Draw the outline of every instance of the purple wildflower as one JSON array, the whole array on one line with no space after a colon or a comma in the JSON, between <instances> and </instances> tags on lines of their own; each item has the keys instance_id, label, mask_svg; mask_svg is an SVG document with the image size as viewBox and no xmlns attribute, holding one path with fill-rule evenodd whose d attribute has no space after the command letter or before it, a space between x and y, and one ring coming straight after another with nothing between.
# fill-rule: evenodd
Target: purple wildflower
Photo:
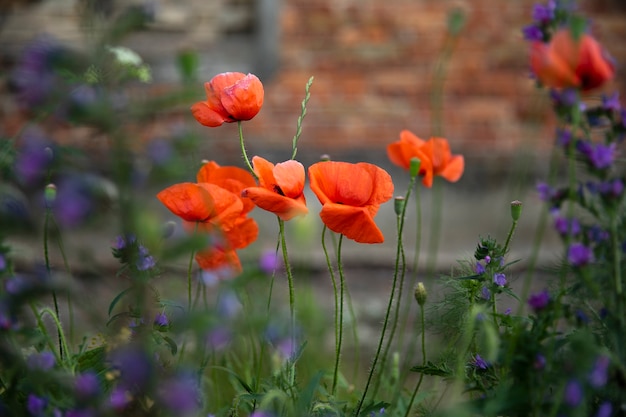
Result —
<instances>
[{"instance_id":1,"label":"purple wildflower","mask_svg":"<svg viewBox=\"0 0 626 417\"><path fill-rule=\"evenodd\" d=\"M616 144L613 143L606 145L599 143L595 145L589 142L581 140L577 142L576 146L579 151L588 158L588 162L596 169L607 169L613 164L615 151L616 151Z\"/></svg>"},{"instance_id":2,"label":"purple wildflower","mask_svg":"<svg viewBox=\"0 0 626 417\"><path fill-rule=\"evenodd\" d=\"M588 247L582 243L576 242L569 246L567 259L569 263L576 267L581 267L587 264L592 261L593 255L592 250Z\"/></svg>"},{"instance_id":3,"label":"purple wildflower","mask_svg":"<svg viewBox=\"0 0 626 417\"><path fill-rule=\"evenodd\" d=\"M545 202L549 201L555 197L557 193L555 189L546 183L542 182L541 182L536 185L536 189L538 193L541 200Z\"/></svg>"},{"instance_id":4,"label":"purple wildflower","mask_svg":"<svg viewBox=\"0 0 626 417\"><path fill-rule=\"evenodd\" d=\"M193 378L189 375L181 375L165 381L161 385L159 391L159 398L165 407L179 416L191 415L196 413L200 405L199 398L199 388Z\"/></svg>"},{"instance_id":5,"label":"purple wildflower","mask_svg":"<svg viewBox=\"0 0 626 417\"><path fill-rule=\"evenodd\" d=\"M539 23L545 24L551 22L555 17L556 4L555 0L549 0L545 6L540 4L534 4L532 11L532 16L533 20Z\"/></svg>"},{"instance_id":6,"label":"purple wildflower","mask_svg":"<svg viewBox=\"0 0 626 417\"><path fill-rule=\"evenodd\" d=\"M491 291L485 286L483 286L481 290L481 297L485 300L490 300L491 296Z\"/></svg>"},{"instance_id":7,"label":"purple wildflower","mask_svg":"<svg viewBox=\"0 0 626 417\"><path fill-rule=\"evenodd\" d=\"M491 257L488 255L486 255L484 259L485 263L485 264L489 264L491 261Z\"/></svg>"},{"instance_id":8,"label":"purple wildflower","mask_svg":"<svg viewBox=\"0 0 626 417\"><path fill-rule=\"evenodd\" d=\"M485 273L485 268L479 260L476 264L475 269L476 274L477 274L481 275Z\"/></svg>"},{"instance_id":9,"label":"purple wildflower","mask_svg":"<svg viewBox=\"0 0 626 417\"><path fill-rule=\"evenodd\" d=\"M556 141L559 146L566 147L571 143L572 137L573 136L571 131L567 129L558 128L556 131Z\"/></svg>"},{"instance_id":10,"label":"purple wildflower","mask_svg":"<svg viewBox=\"0 0 626 417\"><path fill-rule=\"evenodd\" d=\"M612 404L609 402L603 402L599 407L595 417L610 417L612 413L613 409Z\"/></svg>"},{"instance_id":11,"label":"purple wildflower","mask_svg":"<svg viewBox=\"0 0 626 417\"><path fill-rule=\"evenodd\" d=\"M624 184L622 180L616 177L615 179L602 182L597 185L597 189L602 196L609 198L616 198L622 195L624 188Z\"/></svg>"},{"instance_id":12,"label":"purple wildflower","mask_svg":"<svg viewBox=\"0 0 626 417\"><path fill-rule=\"evenodd\" d=\"M619 92L615 92L615 93L609 96L603 95L602 98L602 106L604 110L619 112L621 109L621 105L619 99Z\"/></svg>"},{"instance_id":13,"label":"purple wildflower","mask_svg":"<svg viewBox=\"0 0 626 417\"><path fill-rule=\"evenodd\" d=\"M126 390L120 387L117 387L111 391L110 398L109 397L111 407L116 410L120 410L130 403L132 399L131 394Z\"/></svg>"},{"instance_id":14,"label":"purple wildflower","mask_svg":"<svg viewBox=\"0 0 626 417\"><path fill-rule=\"evenodd\" d=\"M596 360L594 366L590 375L589 376L589 381L592 387L596 388L600 388L606 385L608 378L608 367L610 363L610 358L604 355L600 355Z\"/></svg>"},{"instance_id":15,"label":"purple wildflower","mask_svg":"<svg viewBox=\"0 0 626 417\"><path fill-rule=\"evenodd\" d=\"M540 311L547 307L550 301L550 294L546 289L541 292L533 294L529 297L528 302L529 306L536 312Z\"/></svg>"},{"instance_id":16,"label":"purple wildflower","mask_svg":"<svg viewBox=\"0 0 626 417\"><path fill-rule=\"evenodd\" d=\"M534 24L530 24L523 27L522 32L524 39L528 41L544 41L544 34L541 28Z\"/></svg>"},{"instance_id":17,"label":"purple wildflower","mask_svg":"<svg viewBox=\"0 0 626 417\"><path fill-rule=\"evenodd\" d=\"M564 400L565 404L571 407L576 407L581 403L583 395L583 391L580 383L576 380L572 380L568 382L565 388L564 396Z\"/></svg>"},{"instance_id":18,"label":"purple wildflower","mask_svg":"<svg viewBox=\"0 0 626 417\"><path fill-rule=\"evenodd\" d=\"M29 128L24 132L22 141L16 157L14 168L17 179L23 184L27 186L31 186L43 181L51 164L53 159L52 144L50 140L44 136L43 132L35 128Z\"/></svg>"},{"instance_id":19,"label":"purple wildflower","mask_svg":"<svg viewBox=\"0 0 626 417\"><path fill-rule=\"evenodd\" d=\"M562 216L557 216L554 222L554 226L556 230L560 235L565 236L569 235L571 236L575 236L581 233L582 229L580 224L577 219L573 218L568 220L568 219Z\"/></svg>"},{"instance_id":20,"label":"purple wildflower","mask_svg":"<svg viewBox=\"0 0 626 417\"><path fill-rule=\"evenodd\" d=\"M31 354L26 360L26 363L29 369L33 370L46 371L50 370L54 367L56 363L56 359L53 353L49 351L43 351L43 352Z\"/></svg>"},{"instance_id":21,"label":"purple wildflower","mask_svg":"<svg viewBox=\"0 0 626 417\"><path fill-rule=\"evenodd\" d=\"M39 397L31 393L27 399L27 409L31 415L36 417L44 415L45 408L47 407L48 402L45 398Z\"/></svg>"},{"instance_id":22,"label":"purple wildflower","mask_svg":"<svg viewBox=\"0 0 626 417\"><path fill-rule=\"evenodd\" d=\"M234 292L225 292L219 299L217 305L217 311L220 316L224 318L233 318L242 310L242 305L237 296Z\"/></svg>"},{"instance_id":23,"label":"purple wildflower","mask_svg":"<svg viewBox=\"0 0 626 417\"><path fill-rule=\"evenodd\" d=\"M96 374L89 371L84 373L77 375L74 381L74 390L78 398L82 399L86 399L94 397L98 395L100 391L100 382Z\"/></svg>"},{"instance_id":24,"label":"purple wildflower","mask_svg":"<svg viewBox=\"0 0 626 417\"><path fill-rule=\"evenodd\" d=\"M533 364L533 368L537 370L543 370L545 367L547 362L545 356L541 354L537 354L535 358L535 360Z\"/></svg>"},{"instance_id":25,"label":"purple wildflower","mask_svg":"<svg viewBox=\"0 0 626 417\"><path fill-rule=\"evenodd\" d=\"M282 260L277 254L275 250L267 250L262 253L259 259L259 266L262 272L268 275L273 275L282 265Z\"/></svg>"},{"instance_id":26,"label":"purple wildflower","mask_svg":"<svg viewBox=\"0 0 626 417\"><path fill-rule=\"evenodd\" d=\"M567 107L571 107L577 102L578 98L578 93L576 89L565 89L561 91L553 89L550 91L550 95L555 105L560 106Z\"/></svg>"},{"instance_id":27,"label":"purple wildflower","mask_svg":"<svg viewBox=\"0 0 626 417\"><path fill-rule=\"evenodd\" d=\"M224 349L231 342L232 338L232 334L231 330L225 327L218 327L209 332L206 338L207 343L213 350L218 351Z\"/></svg>"},{"instance_id":28,"label":"purple wildflower","mask_svg":"<svg viewBox=\"0 0 626 417\"><path fill-rule=\"evenodd\" d=\"M57 186L57 195L54 203L53 210L55 217L62 226L69 227L79 226L89 215L94 207L92 191L88 183L84 178L77 176L69 176L62 179Z\"/></svg>"},{"instance_id":29,"label":"purple wildflower","mask_svg":"<svg viewBox=\"0 0 626 417\"><path fill-rule=\"evenodd\" d=\"M113 368L120 370L120 387L129 390L133 390L140 389L151 381L153 374L153 366L152 361L146 352L137 346L129 345L111 352L109 359Z\"/></svg>"},{"instance_id":30,"label":"purple wildflower","mask_svg":"<svg viewBox=\"0 0 626 417\"><path fill-rule=\"evenodd\" d=\"M489 363L482 358L479 354L475 354L472 364L472 365L478 369L483 370L484 370L488 369L489 365Z\"/></svg>"},{"instance_id":31,"label":"purple wildflower","mask_svg":"<svg viewBox=\"0 0 626 417\"><path fill-rule=\"evenodd\" d=\"M593 241L597 243L599 243L607 240L610 236L608 231L603 230L600 226L596 225L593 225L588 229L587 234L588 238Z\"/></svg>"},{"instance_id":32,"label":"purple wildflower","mask_svg":"<svg viewBox=\"0 0 626 417\"><path fill-rule=\"evenodd\" d=\"M501 287L505 286L507 284L506 275L503 273L497 273L495 274L494 275L493 280L495 284Z\"/></svg>"},{"instance_id":33,"label":"purple wildflower","mask_svg":"<svg viewBox=\"0 0 626 417\"><path fill-rule=\"evenodd\" d=\"M7 261L5 255L0 253L0 271L4 271L6 269L7 265Z\"/></svg>"},{"instance_id":34,"label":"purple wildflower","mask_svg":"<svg viewBox=\"0 0 626 417\"><path fill-rule=\"evenodd\" d=\"M164 312L158 312L154 320L154 324L156 324L158 326L168 326L169 324L169 320L167 316Z\"/></svg>"},{"instance_id":35,"label":"purple wildflower","mask_svg":"<svg viewBox=\"0 0 626 417\"><path fill-rule=\"evenodd\" d=\"M139 245L138 250L138 258L136 262L136 266L139 271L145 271L151 269L156 265L156 261L154 259L149 253L148 249L143 246L144 245Z\"/></svg>"}]
</instances>

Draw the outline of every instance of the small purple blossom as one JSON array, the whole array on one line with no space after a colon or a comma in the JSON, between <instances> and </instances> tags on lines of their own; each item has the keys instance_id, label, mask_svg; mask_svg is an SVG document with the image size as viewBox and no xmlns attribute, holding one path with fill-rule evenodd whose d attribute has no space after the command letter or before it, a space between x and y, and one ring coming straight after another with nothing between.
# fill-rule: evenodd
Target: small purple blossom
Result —
<instances>
[{"instance_id":1,"label":"small purple blossom","mask_svg":"<svg viewBox=\"0 0 626 417\"><path fill-rule=\"evenodd\" d=\"M493 280L495 284L501 287L503 287L507 284L506 275L503 273L497 273L495 274L494 275Z\"/></svg>"},{"instance_id":2,"label":"small purple blossom","mask_svg":"<svg viewBox=\"0 0 626 417\"><path fill-rule=\"evenodd\" d=\"M220 297L217 304L217 311L220 316L224 318L234 318L242 309L242 305L237 295L233 292L224 292Z\"/></svg>"},{"instance_id":3,"label":"small purple blossom","mask_svg":"<svg viewBox=\"0 0 626 417\"><path fill-rule=\"evenodd\" d=\"M582 243L576 242L569 246L567 258L568 262L572 265L576 267L581 267L586 265L593 260L593 253L591 249Z\"/></svg>"},{"instance_id":4,"label":"small purple blossom","mask_svg":"<svg viewBox=\"0 0 626 417\"><path fill-rule=\"evenodd\" d=\"M160 385L159 394L159 398L165 407L179 416L195 415L200 406L199 395L199 388L192 375L181 375L165 381Z\"/></svg>"},{"instance_id":5,"label":"small purple blossom","mask_svg":"<svg viewBox=\"0 0 626 417\"><path fill-rule=\"evenodd\" d=\"M45 137L43 132L36 128L28 128L23 134L23 138L20 144L16 158L14 168L17 179L23 184L27 186L31 186L43 181L53 160L52 143L47 137Z\"/></svg>"},{"instance_id":6,"label":"small purple blossom","mask_svg":"<svg viewBox=\"0 0 626 417\"><path fill-rule=\"evenodd\" d=\"M571 236L575 236L581 233L582 229L580 223L576 218L568 219L562 216L556 216L554 222L554 226L556 230L560 235L565 236L569 235Z\"/></svg>"},{"instance_id":7,"label":"small purple blossom","mask_svg":"<svg viewBox=\"0 0 626 417\"><path fill-rule=\"evenodd\" d=\"M606 385L608 378L608 367L610 363L609 357L604 355L600 355L596 360L594 366L590 375L589 376L589 381L591 386L597 389L602 387Z\"/></svg>"},{"instance_id":8,"label":"small purple blossom","mask_svg":"<svg viewBox=\"0 0 626 417\"><path fill-rule=\"evenodd\" d=\"M621 111L621 106L619 98L619 92L616 92L609 96L605 95L602 96L602 106L605 110L618 112Z\"/></svg>"},{"instance_id":9,"label":"small purple blossom","mask_svg":"<svg viewBox=\"0 0 626 417\"><path fill-rule=\"evenodd\" d=\"M535 358L535 360L533 364L533 368L537 370L543 370L545 367L547 362L545 356L541 354L537 354Z\"/></svg>"},{"instance_id":10,"label":"small purple blossom","mask_svg":"<svg viewBox=\"0 0 626 417\"><path fill-rule=\"evenodd\" d=\"M530 24L523 27L522 30L523 38L528 41L544 41L544 34L541 28L534 24Z\"/></svg>"},{"instance_id":11,"label":"small purple blossom","mask_svg":"<svg viewBox=\"0 0 626 417\"><path fill-rule=\"evenodd\" d=\"M151 269L156 266L156 262L152 256L149 253L148 249L142 245L138 245L138 258L136 262L137 269L140 271L145 271Z\"/></svg>"},{"instance_id":12,"label":"small purple blossom","mask_svg":"<svg viewBox=\"0 0 626 417\"><path fill-rule=\"evenodd\" d=\"M547 307L550 301L550 295L547 290L543 290L542 292L531 294L528 300L529 306L536 312L540 311Z\"/></svg>"},{"instance_id":13,"label":"small purple blossom","mask_svg":"<svg viewBox=\"0 0 626 417\"><path fill-rule=\"evenodd\" d=\"M262 253L259 259L259 269L267 275L273 275L276 271L280 269L282 265L282 260L277 254L275 250L267 250Z\"/></svg>"},{"instance_id":14,"label":"small purple blossom","mask_svg":"<svg viewBox=\"0 0 626 417\"><path fill-rule=\"evenodd\" d=\"M572 380L567 383L565 388L564 397L564 403L571 407L576 407L582 402L583 392L581 384L577 380Z\"/></svg>"},{"instance_id":15,"label":"small purple blossom","mask_svg":"<svg viewBox=\"0 0 626 417\"><path fill-rule=\"evenodd\" d=\"M158 326L168 326L169 324L169 320L167 316L164 312L158 312L154 320L154 324L156 324Z\"/></svg>"},{"instance_id":16,"label":"small purple blossom","mask_svg":"<svg viewBox=\"0 0 626 417\"><path fill-rule=\"evenodd\" d=\"M111 394L109 399L111 407L116 410L120 410L122 409L131 402L132 398L131 394L126 390L120 387L116 387L116 388L112 390Z\"/></svg>"},{"instance_id":17,"label":"small purple blossom","mask_svg":"<svg viewBox=\"0 0 626 417\"><path fill-rule=\"evenodd\" d=\"M536 185L536 189L539 195L539 197L542 201L547 202L553 199L557 195L557 191L552 187L546 183L542 182L540 182Z\"/></svg>"},{"instance_id":18,"label":"small purple blossom","mask_svg":"<svg viewBox=\"0 0 626 417\"><path fill-rule=\"evenodd\" d=\"M96 374L90 371L77 375L74 381L74 390L78 398L83 399L87 399L92 398L98 395L100 391L100 382Z\"/></svg>"},{"instance_id":19,"label":"small purple blossom","mask_svg":"<svg viewBox=\"0 0 626 417\"><path fill-rule=\"evenodd\" d=\"M532 16L533 20L539 23L544 24L548 23L554 19L555 17L556 4L555 0L549 0L546 5L538 4L533 5Z\"/></svg>"},{"instance_id":20,"label":"small purple blossom","mask_svg":"<svg viewBox=\"0 0 626 417\"><path fill-rule=\"evenodd\" d=\"M27 410L31 415L36 417L45 415L43 414L47 406L48 402L45 398L40 397L33 394L29 394L27 400Z\"/></svg>"},{"instance_id":21,"label":"small purple blossom","mask_svg":"<svg viewBox=\"0 0 626 417\"><path fill-rule=\"evenodd\" d=\"M207 344L215 351L219 351L223 349L228 346L231 341L233 337L231 330L225 327L220 326L210 331L207 336L206 339Z\"/></svg>"},{"instance_id":22,"label":"small purple blossom","mask_svg":"<svg viewBox=\"0 0 626 417\"><path fill-rule=\"evenodd\" d=\"M484 274L486 270L484 265L479 261L478 261L475 266L475 272L480 275Z\"/></svg>"},{"instance_id":23,"label":"small purple blossom","mask_svg":"<svg viewBox=\"0 0 626 417\"><path fill-rule=\"evenodd\" d=\"M609 402L603 402L599 407L595 417L610 417L612 413L613 409L612 404Z\"/></svg>"},{"instance_id":24,"label":"small purple blossom","mask_svg":"<svg viewBox=\"0 0 626 417\"><path fill-rule=\"evenodd\" d=\"M593 144L587 141L579 140L576 145L578 151L587 157L589 163L596 169L600 170L610 168L613 163L615 155L616 147L616 143L611 143L607 145L601 143Z\"/></svg>"},{"instance_id":25,"label":"small purple blossom","mask_svg":"<svg viewBox=\"0 0 626 417\"><path fill-rule=\"evenodd\" d=\"M614 179L599 183L597 187L598 192L604 197L611 198L616 198L621 196L624 191L624 184L621 178L616 178Z\"/></svg>"},{"instance_id":26,"label":"small purple blossom","mask_svg":"<svg viewBox=\"0 0 626 417\"><path fill-rule=\"evenodd\" d=\"M56 359L53 353L49 351L43 351L43 352L31 354L26 360L26 363L29 369L33 370L46 371L50 370L54 367L56 363Z\"/></svg>"},{"instance_id":27,"label":"small purple blossom","mask_svg":"<svg viewBox=\"0 0 626 417\"><path fill-rule=\"evenodd\" d=\"M57 192L55 200L52 207L55 217L60 224L66 227L74 227L80 225L91 213L94 208L93 193L92 187L87 179L74 175L62 178L57 187Z\"/></svg>"},{"instance_id":28,"label":"small purple blossom","mask_svg":"<svg viewBox=\"0 0 626 417\"><path fill-rule=\"evenodd\" d=\"M571 131L567 129L558 128L556 131L556 142L559 146L566 147L571 143L572 137L573 136Z\"/></svg>"},{"instance_id":29,"label":"small purple blossom","mask_svg":"<svg viewBox=\"0 0 626 417\"><path fill-rule=\"evenodd\" d=\"M605 241L609 239L610 235L608 231L604 230L598 225L592 225L587 231L587 237L592 241L598 243Z\"/></svg>"},{"instance_id":30,"label":"small purple blossom","mask_svg":"<svg viewBox=\"0 0 626 417\"><path fill-rule=\"evenodd\" d=\"M578 93L576 89L569 89L565 89L561 91L554 89L550 90L550 95L555 105L560 106L567 107L571 107L578 102Z\"/></svg>"},{"instance_id":31,"label":"small purple blossom","mask_svg":"<svg viewBox=\"0 0 626 417\"><path fill-rule=\"evenodd\" d=\"M481 370L485 370L489 368L489 363L482 358L479 354L476 354L473 359L472 365L476 368Z\"/></svg>"},{"instance_id":32,"label":"small purple blossom","mask_svg":"<svg viewBox=\"0 0 626 417\"><path fill-rule=\"evenodd\" d=\"M483 286L481 290L481 297L485 300L490 300L491 296L491 291L485 286Z\"/></svg>"},{"instance_id":33,"label":"small purple blossom","mask_svg":"<svg viewBox=\"0 0 626 417\"><path fill-rule=\"evenodd\" d=\"M485 263L485 264L489 264L491 261L491 257L488 255L486 255L484 259Z\"/></svg>"},{"instance_id":34,"label":"small purple blossom","mask_svg":"<svg viewBox=\"0 0 626 417\"><path fill-rule=\"evenodd\" d=\"M126 390L131 390L141 389L152 380L154 370L152 360L145 351L138 346L129 345L110 352L109 360L113 368L120 371L120 377L119 388Z\"/></svg>"}]
</instances>

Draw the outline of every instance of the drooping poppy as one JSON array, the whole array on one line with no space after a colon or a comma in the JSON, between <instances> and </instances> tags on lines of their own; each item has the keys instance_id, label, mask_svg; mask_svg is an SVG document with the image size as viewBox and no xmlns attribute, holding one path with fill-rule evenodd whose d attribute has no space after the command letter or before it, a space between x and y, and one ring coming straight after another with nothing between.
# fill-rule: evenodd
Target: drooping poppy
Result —
<instances>
[{"instance_id":1,"label":"drooping poppy","mask_svg":"<svg viewBox=\"0 0 626 417\"><path fill-rule=\"evenodd\" d=\"M157 194L157 198L174 214L183 219L185 230L209 234L213 240L210 246L196 255L196 260L202 269L215 269L226 262L236 270L240 270L241 266L235 250L245 247L256 239L258 234L258 226L253 219L247 218L242 199L236 194L215 184L205 183L181 183L168 187Z\"/></svg>"},{"instance_id":2,"label":"drooping poppy","mask_svg":"<svg viewBox=\"0 0 626 417\"><path fill-rule=\"evenodd\" d=\"M544 43L540 41L534 41L531 46L530 61L531 69L541 83L551 88L581 88L584 92L598 87L614 77L615 68L612 60L599 42L590 35L583 32L577 40L569 29L561 29L555 33L549 43Z\"/></svg>"},{"instance_id":3,"label":"drooping poppy","mask_svg":"<svg viewBox=\"0 0 626 417\"><path fill-rule=\"evenodd\" d=\"M365 163L358 163L354 164L345 162L326 161L313 164L308 170L311 190L315 193L322 205L320 216L325 225L330 229L360 243L381 243L385 240L383 234L374 222L374 218L381 204L389 200L393 194L393 183L389 173L373 164Z\"/></svg>"},{"instance_id":4,"label":"drooping poppy","mask_svg":"<svg viewBox=\"0 0 626 417\"><path fill-rule=\"evenodd\" d=\"M423 185L430 188L432 185L434 176L441 176L451 182L455 182L459 180L464 171L464 157L461 155L452 155L447 139L434 137L426 141L419 138L411 132L407 130L403 130L400 134L400 140L392 143L387 146L387 150L388 156L392 163L407 170L409 169L411 159L415 157L421 161L419 173L422 178Z\"/></svg>"},{"instance_id":5,"label":"drooping poppy","mask_svg":"<svg viewBox=\"0 0 626 417\"><path fill-rule=\"evenodd\" d=\"M216 127L226 123L249 120L258 114L263 104L264 98L264 91L262 83L255 75L236 72L226 72L217 75L205 84L207 100L195 103L191 108L193 116L200 124L210 127Z\"/></svg>"},{"instance_id":6,"label":"drooping poppy","mask_svg":"<svg viewBox=\"0 0 626 417\"><path fill-rule=\"evenodd\" d=\"M286 161L275 165L261 157L255 156L252 161L254 170L259 179L259 186L245 188L240 195L249 199L260 208L274 213L283 220L287 221L298 215L304 215L308 213L304 194L305 172L303 165L295 160Z\"/></svg>"},{"instance_id":7,"label":"drooping poppy","mask_svg":"<svg viewBox=\"0 0 626 417\"><path fill-rule=\"evenodd\" d=\"M253 176L247 170L233 166L221 166L214 161L209 161L204 163L197 173L197 183L208 183L217 185L239 196L245 188L256 186L256 182ZM248 199L241 199L244 205L243 212L248 214L254 207L254 203Z\"/></svg>"}]
</instances>

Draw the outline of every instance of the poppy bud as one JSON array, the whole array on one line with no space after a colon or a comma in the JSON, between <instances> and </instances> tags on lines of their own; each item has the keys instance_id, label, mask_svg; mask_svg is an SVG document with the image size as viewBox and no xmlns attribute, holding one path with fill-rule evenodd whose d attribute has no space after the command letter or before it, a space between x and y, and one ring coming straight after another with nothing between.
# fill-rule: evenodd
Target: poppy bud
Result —
<instances>
[{"instance_id":1,"label":"poppy bud","mask_svg":"<svg viewBox=\"0 0 626 417\"><path fill-rule=\"evenodd\" d=\"M326 154L322 154L320 157L320 161L330 161L331 159L330 155Z\"/></svg>"},{"instance_id":2,"label":"poppy bud","mask_svg":"<svg viewBox=\"0 0 626 417\"><path fill-rule=\"evenodd\" d=\"M395 214L399 216L403 213L406 202L405 198L401 196L399 196L394 198L394 208Z\"/></svg>"},{"instance_id":3,"label":"poppy bud","mask_svg":"<svg viewBox=\"0 0 626 417\"><path fill-rule=\"evenodd\" d=\"M410 161L409 171L411 178L416 178L419 173L420 168L421 164L421 160L417 157L413 157Z\"/></svg>"},{"instance_id":4,"label":"poppy bud","mask_svg":"<svg viewBox=\"0 0 626 417\"><path fill-rule=\"evenodd\" d=\"M45 201L47 206L50 206L55 201L57 194L57 189L55 185L53 184L48 184L45 188L44 195Z\"/></svg>"},{"instance_id":5,"label":"poppy bud","mask_svg":"<svg viewBox=\"0 0 626 417\"><path fill-rule=\"evenodd\" d=\"M515 200L510 203L511 210L511 214L513 221L518 221L521 215L522 207L522 202L518 200Z\"/></svg>"},{"instance_id":6,"label":"poppy bud","mask_svg":"<svg viewBox=\"0 0 626 417\"><path fill-rule=\"evenodd\" d=\"M418 305L422 306L425 304L427 297L427 292L423 283L419 282L416 286L414 290L414 296L418 304Z\"/></svg>"}]
</instances>

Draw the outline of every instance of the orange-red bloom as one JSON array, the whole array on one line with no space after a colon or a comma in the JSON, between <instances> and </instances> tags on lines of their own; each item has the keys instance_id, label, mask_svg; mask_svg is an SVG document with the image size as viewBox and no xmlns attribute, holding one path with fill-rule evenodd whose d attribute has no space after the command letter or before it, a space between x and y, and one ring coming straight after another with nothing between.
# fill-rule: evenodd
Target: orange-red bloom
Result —
<instances>
[{"instance_id":1,"label":"orange-red bloom","mask_svg":"<svg viewBox=\"0 0 626 417\"><path fill-rule=\"evenodd\" d=\"M381 204L392 198L394 186L390 175L384 170L374 165L367 163L359 163L355 164L343 162L326 161L317 163L309 167L310 186L323 206L320 215L323 222L330 229L360 243L382 243L384 239L383 234L374 222L374 218Z\"/></svg>"},{"instance_id":2,"label":"orange-red bloom","mask_svg":"<svg viewBox=\"0 0 626 417\"><path fill-rule=\"evenodd\" d=\"M614 77L615 68L612 61L600 43L588 34L583 34L576 41L569 29L561 29L555 33L548 44L536 40L531 46L530 63L532 70L542 84L555 88L565 88L576 87L586 91L600 86Z\"/></svg>"},{"instance_id":3,"label":"orange-red bloom","mask_svg":"<svg viewBox=\"0 0 626 417\"><path fill-rule=\"evenodd\" d=\"M250 187L243 190L241 195L248 198L260 208L274 213L281 219L287 221L298 215L304 215L308 213L304 194L305 172L303 165L295 160L291 160L274 165L263 158L255 156L252 161L254 170L259 179L259 186Z\"/></svg>"},{"instance_id":4,"label":"orange-red bloom","mask_svg":"<svg viewBox=\"0 0 626 417\"><path fill-rule=\"evenodd\" d=\"M213 161L207 161L200 169L197 174L197 183L209 183L217 185L239 196L244 189L248 187L252 187L256 186L256 181L249 171L235 166L221 166ZM243 212L248 213L254 208L254 204L249 199L242 199L244 207Z\"/></svg>"},{"instance_id":5,"label":"orange-red bloom","mask_svg":"<svg viewBox=\"0 0 626 417\"><path fill-rule=\"evenodd\" d=\"M226 265L237 271L241 270L241 265L235 250L243 248L251 243L258 237L258 226L254 220L246 216L250 209L246 207L239 194L252 177L248 178L244 175L248 173L235 167L221 167L214 163L209 162L202 167L198 173L199 183L181 183L168 187L157 194L157 198L173 213L184 221L185 230L209 234L212 239L210 247L196 253L196 260L202 269L217 269ZM233 178L225 178L228 173L232 174Z\"/></svg>"},{"instance_id":6,"label":"orange-red bloom","mask_svg":"<svg viewBox=\"0 0 626 417\"><path fill-rule=\"evenodd\" d=\"M459 180L463 173L464 169L464 157L461 155L452 155L448 141L442 138L431 138L427 141L422 140L408 130L403 130L400 134L400 140L392 143L387 146L387 150L388 156L392 163L407 170L409 169L411 159L415 157L421 161L419 175L423 177L422 181L423 185L430 188L432 185L434 176L441 176L451 182L455 182Z\"/></svg>"},{"instance_id":7,"label":"orange-red bloom","mask_svg":"<svg viewBox=\"0 0 626 417\"><path fill-rule=\"evenodd\" d=\"M261 81L253 74L246 75L238 72L225 72L217 75L205 84L207 100L195 103L191 108L193 116L200 124L210 127L216 127L226 123L248 120L252 119L261 109L264 99L264 90Z\"/></svg>"}]
</instances>

